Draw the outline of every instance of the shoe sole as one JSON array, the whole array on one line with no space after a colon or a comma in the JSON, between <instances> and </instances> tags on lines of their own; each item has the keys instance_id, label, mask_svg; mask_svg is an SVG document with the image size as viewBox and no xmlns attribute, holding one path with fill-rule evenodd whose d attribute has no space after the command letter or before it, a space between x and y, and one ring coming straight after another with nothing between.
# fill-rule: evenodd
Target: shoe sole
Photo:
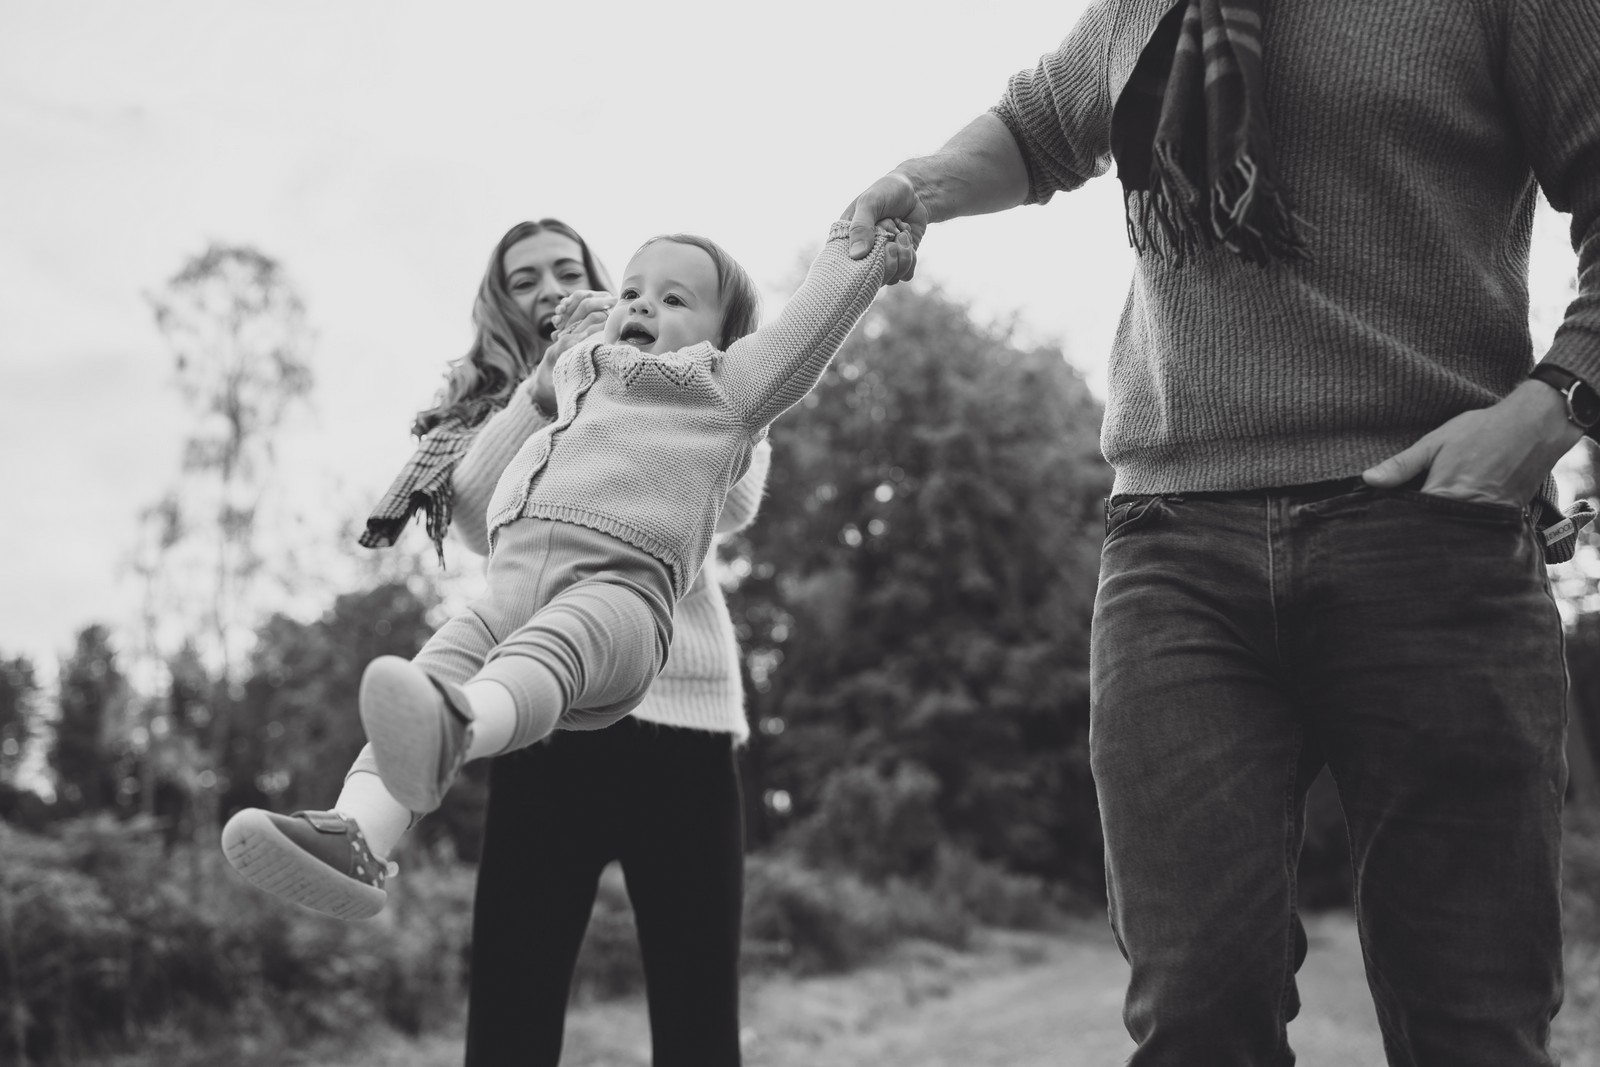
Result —
<instances>
[{"instance_id":1,"label":"shoe sole","mask_svg":"<svg viewBox=\"0 0 1600 1067\"><path fill-rule=\"evenodd\" d=\"M420 688L410 662L396 657L384 657L371 662L362 675L358 701L359 711L368 742L372 745L380 777L393 799L414 813L426 814L438 809L443 799L437 783L442 756L440 742L442 697L424 680Z\"/></svg>"},{"instance_id":2,"label":"shoe sole","mask_svg":"<svg viewBox=\"0 0 1600 1067\"><path fill-rule=\"evenodd\" d=\"M311 911L343 920L370 919L385 907L387 892L339 872L299 846L274 825L264 811L249 809L236 813L223 828L222 849L231 866L252 886Z\"/></svg>"}]
</instances>

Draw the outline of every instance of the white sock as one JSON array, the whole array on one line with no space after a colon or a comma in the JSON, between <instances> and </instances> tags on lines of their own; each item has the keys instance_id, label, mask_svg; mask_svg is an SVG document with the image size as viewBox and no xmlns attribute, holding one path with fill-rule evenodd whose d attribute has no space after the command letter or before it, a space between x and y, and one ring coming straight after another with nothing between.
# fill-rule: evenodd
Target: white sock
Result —
<instances>
[{"instance_id":1,"label":"white sock","mask_svg":"<svg viewBox=\"0 0 1600 1067\"><path fill-rule=\"evenodd\" d=\"M355 771L348 775L333 810L355 821L361 830L376 857L381 861L387 862L389 855L411 825L412 813L392 797L377 774L366 771Z\"/></svg>"},{"instance_id":2,"label":"white sock","mask_svg":"<svg viewBox=\"0 0 1600 1067\"><path fill-rule=\"evenodd\" d=\"M517 722L516 707L512 692L498 682L485 679L470 682L462 688L474 715L473 731L468 751L468 759L476 759L496 755L506 750L511 741Z\"/></svg>"}]
</instances>

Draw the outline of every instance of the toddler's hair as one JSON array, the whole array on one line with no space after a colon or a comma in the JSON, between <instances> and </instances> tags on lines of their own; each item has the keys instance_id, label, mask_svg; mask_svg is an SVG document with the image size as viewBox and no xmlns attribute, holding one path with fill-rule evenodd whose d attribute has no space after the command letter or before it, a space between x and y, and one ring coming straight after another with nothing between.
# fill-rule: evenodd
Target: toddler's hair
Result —
<instances>
[{"instance_id":1,"label":"toddler's hair","mask_svg":"<svg viewBox=\"0 0 1600 1067\"><path fill-rule=\"evenodd\" d=\"M760 319L760 295L750 275L732 256L710 239L692 234L678 233L654 236L639 247L640 251L659 241L669 241L698 248L707 253L713 261L717 275L719 300L723 303L724 311L717 347L723 349L756 330Z\"/></svg>"}]
</instances>

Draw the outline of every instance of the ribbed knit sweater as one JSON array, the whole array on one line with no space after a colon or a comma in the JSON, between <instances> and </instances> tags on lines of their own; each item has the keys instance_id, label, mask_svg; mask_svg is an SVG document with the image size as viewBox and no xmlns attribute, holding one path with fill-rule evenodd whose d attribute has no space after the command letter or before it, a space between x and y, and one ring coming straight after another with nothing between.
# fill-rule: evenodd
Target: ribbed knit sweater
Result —
<instances>
[{"instance_id":1,"label":"ribbed knit sweater","mask_svg":"<svg viewBox=\"0 0 1600 1067\"><path fill-rule=\"evenodd\" d=\"M673 636L666 664L632 717L671 726L731 734L738 743L749 737L737 640L723 592L716 578L714 551L692 586L675 608ZM520 389L506 407L485 423L454 472L455 509L451 528L466 547L480 555L488 555L486 512L490 497L505 467L531 435L551 422ZM763 441L753 452L749 469L729 492L716 527L717 535L731 534L750 525L758 511L770 463L770 445Z\"/></svg>"},{"instance_id":2,"label":"ribbed knit sweater","mask_svg":"<svg viewBox=\"0 0 1600 1067\"><path fill-rule=\"evenodd\" d=\"M1312 261L1258 268L1221 249L1177 269L1150 255L1139 256L1111 356L1102 449L1116 471L1115 491L1139 493L1262 488L1356 475L1463 411L1491 405L1523 380L1534 362L1529 327L1528 259L1537 188L1571 217L1580 288L1545 359L1600 387L1600 2L1590 0L1263 0L1266 103L1281 176L1293 194ZM1172 0L1099 0L1055 52L1013 78L995 112L1013 133L1028 167L1028 202L1042 203L1108 169L1111 110L1151 31Z\"/></svg>"},{"instance_id":3,"label":"ribbed knit sweater","mask_svg":"<svg viewBox=\"0 0 1600 1067\"><path fill-rule=\"evenodd\" d=\"M558 419L529 438L502 476L489 506L490 539L501 525L525 517L577 523L617 537L661 560L670 570L674 596L681 599L693 583L710 548L716 519L732 484L744 475L771 422L811 390L884 281L886 235L880 234L869 254L857 262L847 254L848 224L835 223L804 282L773 322L720 351L708 341L664 354L645 353L630 345L585 340L562 355L553 369Z\"/></svg>"}]
</instances>

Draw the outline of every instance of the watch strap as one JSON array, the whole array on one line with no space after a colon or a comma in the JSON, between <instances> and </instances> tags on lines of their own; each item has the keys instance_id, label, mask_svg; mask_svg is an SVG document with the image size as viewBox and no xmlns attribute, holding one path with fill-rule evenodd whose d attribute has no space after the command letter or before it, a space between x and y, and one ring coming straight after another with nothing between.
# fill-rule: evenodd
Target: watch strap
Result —
<instances>
[{"instance_id":1,"label":"watch strap","mask_svg":"<svg viewBox=\"0 0 1600 1067\"><path fill-rule=\"evenodd\" d=\"M1546 362L1535 366L1530 373L1530 377L1541 381L1559 391L1565 400L1568 421L1593 437L1600 422L1600 394L1582 378L1558 366Z\"/></svg>"}]
</instances>

